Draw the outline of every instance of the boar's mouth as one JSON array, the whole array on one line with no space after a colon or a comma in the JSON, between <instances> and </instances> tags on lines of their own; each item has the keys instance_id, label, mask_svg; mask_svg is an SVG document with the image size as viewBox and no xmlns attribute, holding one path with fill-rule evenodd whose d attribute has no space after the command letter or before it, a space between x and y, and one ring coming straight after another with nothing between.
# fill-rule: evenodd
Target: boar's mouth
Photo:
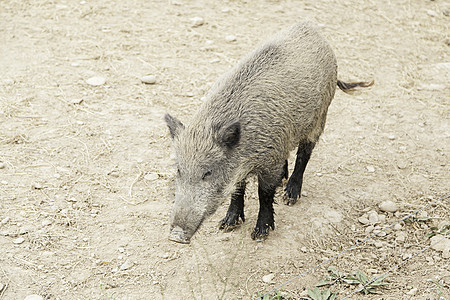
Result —
<instances>
[{"instance_id":1,"label":"boar's mouth","mask_svg":"<svg viewBox=\"0 0 450 300\"><path fill-rule=\"evenodd\" d=\"M184 231L181 227L177 226L171 230L169 237L169 240L176 242L185 244L189 244L190 242L190 238Z\"/></svg>"}]
</instances>

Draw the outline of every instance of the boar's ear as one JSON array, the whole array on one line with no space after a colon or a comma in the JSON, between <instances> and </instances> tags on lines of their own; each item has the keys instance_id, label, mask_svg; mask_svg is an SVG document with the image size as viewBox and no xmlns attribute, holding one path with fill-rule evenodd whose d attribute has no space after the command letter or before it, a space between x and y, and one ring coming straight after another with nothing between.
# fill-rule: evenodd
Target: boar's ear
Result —
<instances>
[{"instance_id":1,"label":"boar's ear","mask_svg":"<svg viewBox=\"0 0 450 300\"><path fill-rule=\"evenodd\" d=\"M240 123L237 121L230 124L228 124L224 126L219 130L218 139L219 143L225 146L229 149L231 149L237 145L240 139L241 133L241 127Z\"/></svg>"},{"instance_id":2,"label":"boar's ear","mask_svg":"<svg viewBox=\"0 0 450 300\"><path fill-rule=\"evenodd\" d=\"M172 138L173 138L178 135L179 132L184 129L184 125L176 118L168 114L166 114L164 118L167 124Z\"/></svg>"}]
</instances>

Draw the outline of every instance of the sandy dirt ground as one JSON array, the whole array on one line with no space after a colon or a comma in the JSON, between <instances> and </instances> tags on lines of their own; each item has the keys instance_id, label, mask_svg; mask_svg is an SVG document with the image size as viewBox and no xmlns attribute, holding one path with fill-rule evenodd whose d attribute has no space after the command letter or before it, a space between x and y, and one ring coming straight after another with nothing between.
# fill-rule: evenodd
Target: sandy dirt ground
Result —
<instances>
[{"instance_id":1,"label":"sandy dirt ground","mask_svg":"<svg viewBox=\"0 0 450 300\"><path fill-rule=\"evenodd\" d=\"M46 299L254 299L287 282L278 294L291 299L306 299L306 291L322 280L331 266L347 275L359 271L371 276L380 275L402 262L382 281L388 284L376 289L377 294L354 293L352 299L450 299L449 239L415 256L420 251L431 245L430 235L441 229L443 234L450 219L450 198L437 200L449 193L450 96L450 2L421 0L241 1L106 1L102 0L22 1L2 0L0 4L0 299L21 299L34 294ZM162 116L168 111L187 123L213 82L265 37L300 20L315 21L336 52L341 80L375 80L374 86L351 95L338 91L330 107L325 131L313 154L305 174L303 198L291 208L281 203L281 190L276 197L276 228L265 242L258 243L249 238L257 217L258 205L255 180L250 178L246 198L246 223L231 233L220 232L218 223L226 212L227 201L204 224L188 246L168 241L170 210L173 202L175 170L170 137ZM424 211L298 278L304 272L426 205ZM359 286L338 282L321 288L337 292L340 300ZM397 207L394 212L381 212L379 203L392 200ZM155 84L143 84L140 79L146 75L155 75ZM92 86L87 79L101 76L105 81Z\"/></svg>"}]
</instances>

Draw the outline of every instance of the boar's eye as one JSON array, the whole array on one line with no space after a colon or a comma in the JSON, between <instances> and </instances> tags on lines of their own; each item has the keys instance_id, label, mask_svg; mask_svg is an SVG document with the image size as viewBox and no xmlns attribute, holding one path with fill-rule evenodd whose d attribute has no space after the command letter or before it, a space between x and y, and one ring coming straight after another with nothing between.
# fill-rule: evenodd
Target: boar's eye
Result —
<instances>
[{"instance_id":1,"label":"boar's eye","mask_svg":"<svg viewBox=\"0 0 450 300\"><path fill-rule=\"evenodd\" d=\"M209 171L205 172L202 177L202 180L204 180L212 174L212 172L210 169Z\"/></svg>"}]
</instances>

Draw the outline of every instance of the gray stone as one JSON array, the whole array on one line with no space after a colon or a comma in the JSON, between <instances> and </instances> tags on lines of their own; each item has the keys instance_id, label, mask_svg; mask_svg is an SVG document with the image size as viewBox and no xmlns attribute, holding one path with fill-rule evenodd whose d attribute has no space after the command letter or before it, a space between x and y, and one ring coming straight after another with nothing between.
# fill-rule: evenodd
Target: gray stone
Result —
<instances>
[{"instance_id":1,"label":"gray stone","mask_svg":"<svg viewBox=\"0 0 450 300\"><path fill-rule=\"evenodd\" d=\"M396 212L398 210L398 206L393 201L387 200L379 204L379 207L381 211L388 212Z\"/></svg>"}]
</instances>

